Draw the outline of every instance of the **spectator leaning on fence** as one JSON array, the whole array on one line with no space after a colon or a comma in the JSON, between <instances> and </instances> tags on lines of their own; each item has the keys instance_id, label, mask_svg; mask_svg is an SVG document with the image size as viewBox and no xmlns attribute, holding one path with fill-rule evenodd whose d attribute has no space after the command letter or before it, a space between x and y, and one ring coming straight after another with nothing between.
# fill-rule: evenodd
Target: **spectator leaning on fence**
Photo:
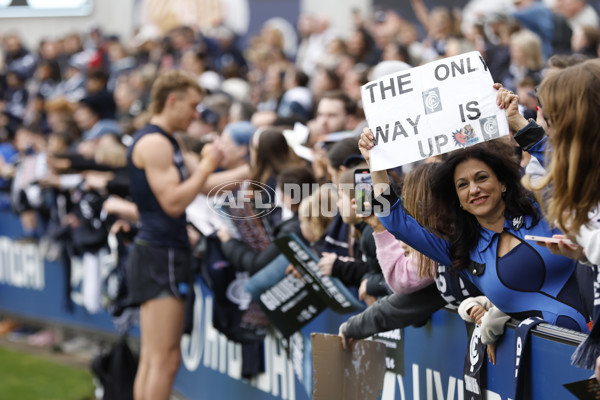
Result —
<instances>
[{"instance_id":1,"label":"spectator leaning on fence","mask_svg":"<svg viewBox=\"0 0 600 400\"><path fill-rule=\"evenodd\" d=\"M472 281L501 311L519 318L538 316L553 324L584 332L588 331L578 290L574 277L575 263L565 257L553 255L543 246L525 244L524 235L550 236L561 231L549 227L547 222L541 218L539 208L532 195L520 185L520 165L512 156L512 147L496 140L453 152L433 175L433 210L437 210L446 240L438 237L422 227L404 211L402 204L393 193L386 195L391 206L388 216L380 215L380 220L389 231L412 247L440 263L459 271L462 278ZM373 146L373 134L366 128L359 142L363 156L369 158L369 151ZM388 179L384 172L374 172L372 182L385 185ZM557 290L550 290L547 284L552 284ZM536 260L525 263L523 259Z\"/></svg>"}]
</instances>

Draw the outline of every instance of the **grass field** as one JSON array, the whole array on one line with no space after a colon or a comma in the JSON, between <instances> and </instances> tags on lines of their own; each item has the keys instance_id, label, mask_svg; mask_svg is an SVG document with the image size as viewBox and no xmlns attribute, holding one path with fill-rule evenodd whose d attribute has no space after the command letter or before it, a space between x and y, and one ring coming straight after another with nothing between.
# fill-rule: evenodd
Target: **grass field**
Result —
<instances>
[{"instance_id":1,"label":"grass field","mask_svg":"<svg viewBox=\"0 0 600 400\"><path fill-rule=\"evenodd\" d=\"M0 347L0 399L39 400L88 400L93 398L93 391L92 376L89 370L76 368L52 362L43 358Z\"/></svg>"}]
</instances>

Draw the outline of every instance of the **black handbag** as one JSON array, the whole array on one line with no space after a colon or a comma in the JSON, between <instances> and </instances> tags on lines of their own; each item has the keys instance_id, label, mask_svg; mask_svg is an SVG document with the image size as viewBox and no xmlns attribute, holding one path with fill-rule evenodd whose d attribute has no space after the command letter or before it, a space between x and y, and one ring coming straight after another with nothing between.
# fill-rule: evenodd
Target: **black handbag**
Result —
<instances>
[{"instance_id":1,"label":"black handbag","mask_svg":"<svg viewBox=\"0 0 600 400\"><path fill-rule=\"evenodd\" d=\"M138 365L138 356L133 353L127 341L127 335L125 334L113 345L106 351L103 352L92 360L91 367L92 372L99 380L104 390L103 400L133 400L133 387Z\"/></svg>"}]
</instances>

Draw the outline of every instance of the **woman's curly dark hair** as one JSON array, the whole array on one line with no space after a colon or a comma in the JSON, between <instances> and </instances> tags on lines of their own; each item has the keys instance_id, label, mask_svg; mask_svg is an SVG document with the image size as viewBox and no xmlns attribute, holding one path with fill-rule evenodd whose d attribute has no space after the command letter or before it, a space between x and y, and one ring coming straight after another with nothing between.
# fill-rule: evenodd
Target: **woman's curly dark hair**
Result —
<instances>
[{"instance_id":1,"label":"woman's curly dark hair","mask_svg":"<svg viewBox=\"0 0 600 400\"><path fill-rule=\"evenodd\" d=\"M459 200L454 182L454 173L457 166L461 163L470 159L477 159L488 165L498 178L506 187L503 197L506 206L505 213L506 218L529 215L533 217L533 225L538 224L540 217L538 209L535 205L534 195L523 187L521 183L521 169L510 144L502 140L494 140L452 152L445 161L436 170L432 180L433 198L429 209L438 216L438 230L446 235L450 243L450 254L452 261L451 270L458 271L468 267L470 260L469 252L477 245L480 237L480 226L475 216L461 209Z\"/></svg>"}]
</instances>

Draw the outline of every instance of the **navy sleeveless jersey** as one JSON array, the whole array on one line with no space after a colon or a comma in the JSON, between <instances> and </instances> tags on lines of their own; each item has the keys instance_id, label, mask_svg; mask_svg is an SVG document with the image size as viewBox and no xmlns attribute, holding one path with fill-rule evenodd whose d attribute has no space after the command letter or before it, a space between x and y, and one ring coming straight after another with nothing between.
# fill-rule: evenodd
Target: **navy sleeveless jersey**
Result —
<instances>
[{"instance_id":1,"label":"navy sleeveless jersey","mask_svg":"<svg viewBox=\"0 0 600 400\"><path fill-rule=\"evenodd\" d=\"M148 124L134 134L133 142L127 151L127 162L130 175L130 190L133 200L138 207L140 219L139 224L139 229L136 239L146 242L150 245L158 247L171 247L184 248L189 247L186 225L186 217L185 213L176 218L172 217L165 213L149 186L145 171L136 167L133 162L131 157L133 149L139 140L145 135L151 133L159 133L166 137L172 145L174 153L173 162L179 172L182 181L187 178L187 172L184 165L182 152L176 140L157 125Z\"/></svg>"}]
</instances>

